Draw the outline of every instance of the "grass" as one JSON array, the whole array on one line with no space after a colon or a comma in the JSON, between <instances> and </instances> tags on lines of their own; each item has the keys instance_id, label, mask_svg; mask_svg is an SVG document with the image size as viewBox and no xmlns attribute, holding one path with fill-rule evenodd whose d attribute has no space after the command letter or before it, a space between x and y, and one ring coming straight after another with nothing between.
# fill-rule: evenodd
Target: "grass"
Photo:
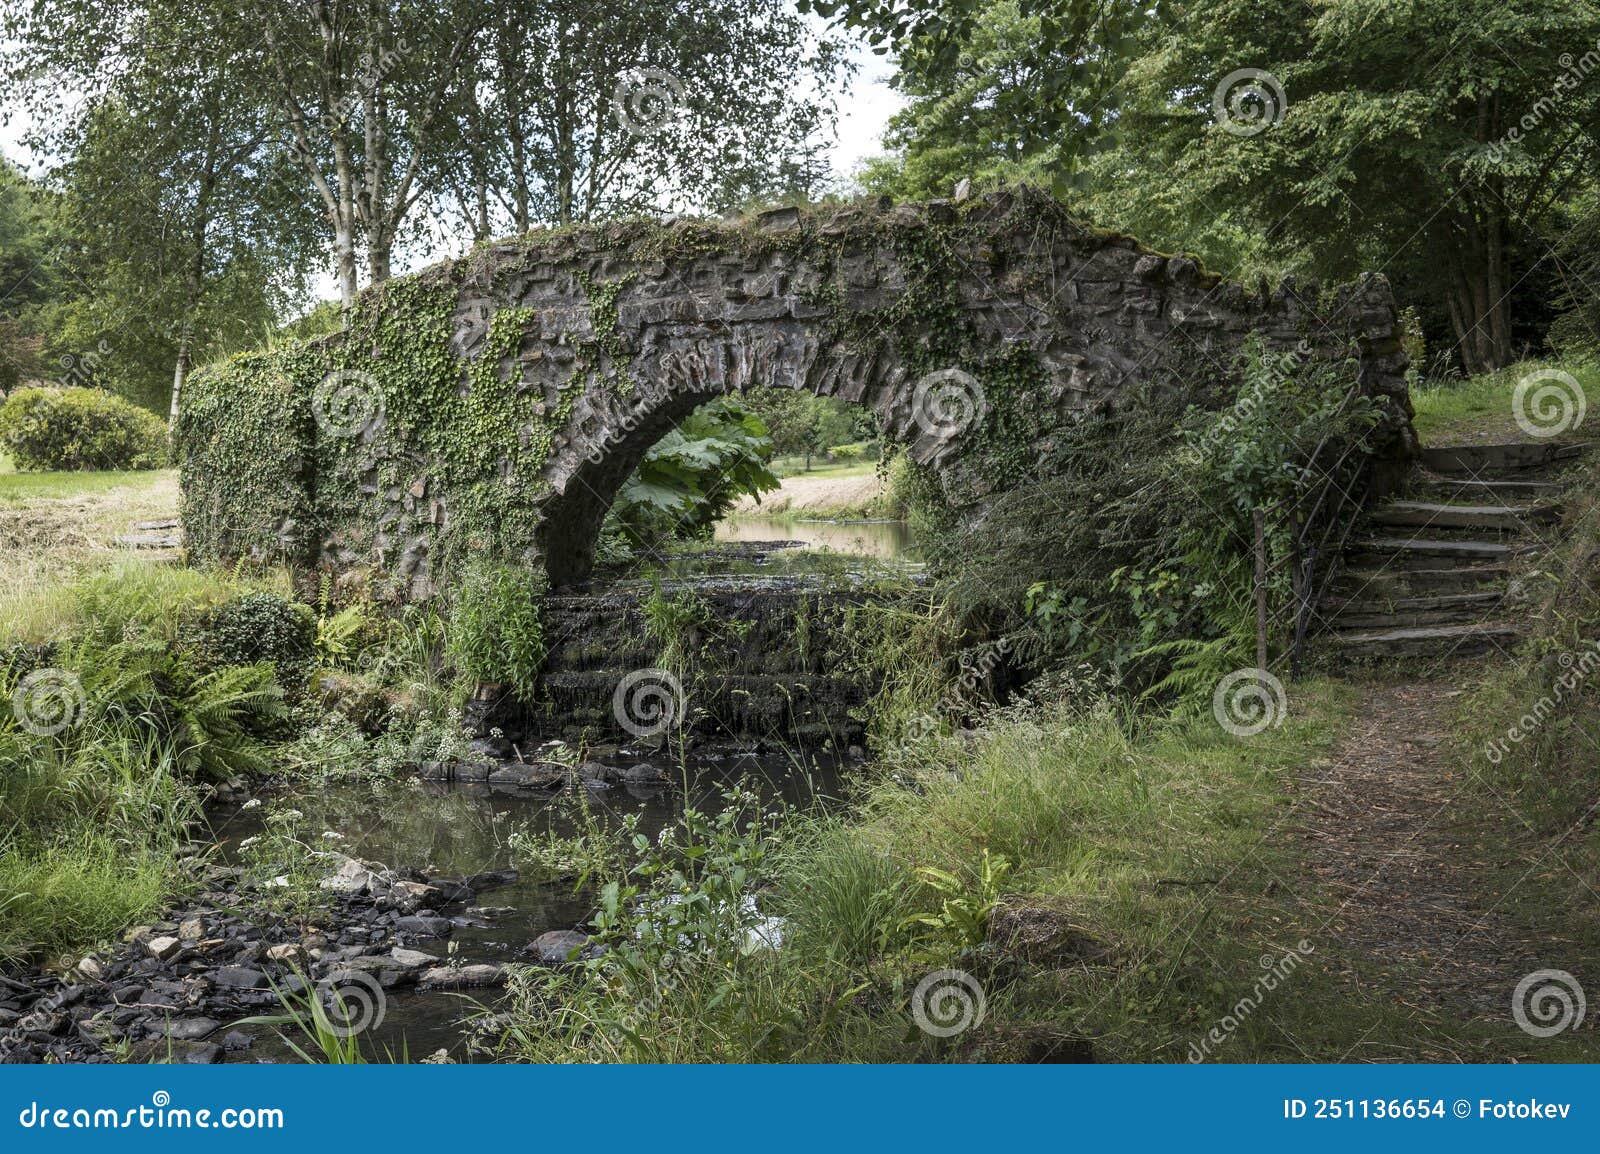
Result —
<instances>
[{"instance_id":1,"label":"grass","mask_svg":"<svg viewBox=\"0 0 1600 1154\"><path fill-rule=\"evenodd\" d=\"M115 544L117 538L130 532L138 522L176 517L179 501L176 471L162 470L145 473L0 473L0 619L7 613L7 606L29 601L39 594L88 573L131 558L132 552Z\"/></svg>"},{"instance_id":2,"label":"grass","mask_svg":"<svg viewBox=\"0 0 1600 1154\"><path fill-rule=\"evenodd\" d=\"M1211 721L1138 719L1106 704L1022 706L999 712L974 734L931 741L904 752L839 815L793 817L778 828L777 847L760 869L711 845L695 851L710 878L738 873L763 894L762 909L785 918L780 948L742 950L737 926L706 937L677 936L674 949L643 964L564 975L524 972L513 985L501 1056L538 1061L1027 1061L1049 1052L1092 1053L1097 1061L1315 1061L1591 1059L1594 1042L1578 1035L1532 1040L1509 1021L1465 1021L1383 996L1354 979L1363 962L1340 951L1336 900L1299 860L1290 802L1297 780L1353 721L1360 686L1319 679L1293 686L1284 725L1248 739L1230 737ZM912 1004L919 981L946 967L969 973L984 991L988 1016L971 1030L943 1040L912 1027ZM618 884L659 869L646 854ZM713 913L727 906L679 894L673 910L695 901ZM1265 958L1280 988L1262 991ZM621 949L638 949L640 939L624 935ZM645 906L664 898L646 889Z\"/></svg>"},{"instance_id":3,"label":"grass","mask_svg":"<svg viewBox=\"0 0 1600 1154\"><path fill-rule=\"evenodd\" d=\"M1576 378L1582 390L1600 400L1600 365L1582 361L1553 362L1529 360L1494 373L1465 379L1428 382L1412 388L1411 395L1415 411L1414 424L1424 445L1454 443L1516 441L1533 439L1516 422L1513 399L1518 383L1532 373L1544 369L1561 369ZM1565 440L1581 439L1583 426L1561 437Z\"/></svg>"},{"instance_id":4,"label":"grass","mask_svg":"<svg viewBox=\"0 0 1600 1154\"><path fill-rule=\"evenodd\" d=\"M1521 580L1535 603L1531 637L1516 654L1487 663L1462 700L1455 722L1455 753L1470 788L1450 816L1472 837L1500 849L1493 857L1506 865L1488 884L1500 893L1516 888L1517 901L1502 903L1499 913L1521 924L1530 940L1576 943L1565 947L1579 957L1600 955L1600 898L1590 880L1600 874L1600 779L1595 772L1600 736L1600 591L1595 568L1600 552L1600 495L1594 483L1600 464L1592 453L1578 463L1568 483L1560 541L1552 550L1531 561Z\"/></svg>"},{"instance_id":5,"label":"grass","mask_svg":"<svg viewBox=\"0 0 1600 1154\"><path fill-rule=\"evenodd\" d=\"M176 471L169 469L145 471L37 472L19 472L0 467L0 503L18 504L41 499L69 499L96 496L114 492L135 497L168 487L175 479Z\"/></svg>"},{"instance_id":6,"label":"grass","mask_svg":"<svg viewBox=\"0 0 1600 1154\"><path fill-rule=\"evenodd\" d=\"M585 987L581 979L527 979L515 992L506 1055L529 1060L838 1061L1004 1060L1026 1058L1043 1039L1091 1039L1098 1060L1179 1061L1259 980L1261 955L1279 956L1316 932L1327 908L1301 899L1275 879L1298 876L1289 838L1271 838L1295 774L1347 721L1354 694L1334 682L1298 686L1284 727L1248 741L1230 737L1210 722L1135 722L1104 705L1079 710L1060 704L1012 709L992 719L976 736L937 740L903 756L889 775L866 788L847 817L800 818L784 827L764 904L786 918L782 948L748 953L710 947L710 958L677 957L668 988ZM1340 986L1334 965L1319 962L1294 975L1295 989L1263 1004L1219 1058L1301 1061L1303 1050L1329 1060L1374 1037L1400 1042L1415 1023ZM947 1042L910 1027L909 1004L920 978L944 966L971 972L985 988L990 1014L982 1027ZM1021 955L970 931L984 922L1033 926L1033 944ZM556 1031L546 1025L551 998L574 1007Z\"/></svg>"},{"instance_id":7,"label":"grass","mask_svg":"<svg viewBox=\"0 0 1600 1154\"><path fill-rule=\"evenodd\" d=\"M237 719L235 699L217 713L213 705L229 696L171 664L182 627L205 611L264 583L172 566L107 544L138 520L171 515L176 505L175 475L165 471L145 474L0 474L0 784L0 960L59 956L90 947L156 909L180 882L174 867L200 809L192 770L221 742L245 748L222 731ZM80 707L74 723L55 735L31 732L10 704L22 673L36 668L68 670ZM184 697L207 713L183 717Z\"/></svg>"},{"instance_id":8,"label":"grass","mask_svg":"<svg viewBox=\"0 0 1600 1154\"><path fill-rule=\"evenodd\" d=\"M112 938L129 925L159 909L169 894L171 863L167 855L149 848L129 845L119 839L84 831L78 838L53 845L33 854L9 849L0 854L0 960L30 956L70 962L87 945Z\"/></svg>"},{"instance_id":9,"label":"grass","mask_svg":"<svg viewBox=\"0 0 1600 1154\"><path fill-rule=\"evenodd\" d=\"M899 492L907 467L900 456L888 465L887 475L879 472L879 461L816 462L810 471L803 470L803 459L784 459L773 463L773 470L783 479L779 490L763 494L759 503L748 497L736 504L733 517L760 517L785 516L848 520L861 519L899 518L904 515L904 496Z\"/></svg>"}]
</instances>

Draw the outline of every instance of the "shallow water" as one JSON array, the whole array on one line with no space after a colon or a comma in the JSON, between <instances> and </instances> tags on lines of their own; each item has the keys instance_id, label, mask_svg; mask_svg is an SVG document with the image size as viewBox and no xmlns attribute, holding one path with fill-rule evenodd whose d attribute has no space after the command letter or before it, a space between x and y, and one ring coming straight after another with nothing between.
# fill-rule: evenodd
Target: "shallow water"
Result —
<instances>
[{"instance_id":1,"label":"shallow water","mask_svg":"<svg viewBox=\"0 0 1600 1154\"><path fill-rule=\"evenodd\" d=\"M639 815L641 831L652 838L678 815L688 800L703 810L717 810L723 791L744 780L768 798L807 808L825 806L838 792L840 765L833 755L706 752L689 756L675 771L681 783L672 787L622 786L557 794L481 784L425 782L410 778L322 783L277 795L270 805L250 810L228 807L210 816L225 862L235 858L240 840L261 833L265 812L293 807L305 815L305 827L315 837L325 830L338 834L337 849L365 861L421 869L433 876L458 876L519 866L508 840L520 829L577 834L584 826L584 803L597 820L612 826L632 812ZM516 961L520 949L546 930L576 928L593 912L591 894L574 892L572 882L519 881L479 892L468 905L505 908L493 916L466 918L464 905L451 905L441 912L455 919L456 958L463 964ZM463 1019L479 1005L492 1005L499 993L491 989L458 994L402 988L390 991L383 1022L362 1035L363 1051L378 1061L386 1052L418 1059L442 1048L464 1058ZM273 1028L245 1027L258 1042L235 1058L246 1061L289 1057ZM600 759L619 766L634 765L645 756L622 752ZM412 947L446 957L446 941L425 941Z\"/></svg>"},{"instance_id":2,"label":"shallow water","mask_svg":"<svg viewBox=\"0 0 1600 1154\"><path fill-rule=\"evenodd\" d=\"M810 547L889 560L916 560L915 543L909 527L903 521L833 521L754 516L740 516L719 522L714 529L714 540L729 542L795 541Z\"/></svg>"}]
</instances>

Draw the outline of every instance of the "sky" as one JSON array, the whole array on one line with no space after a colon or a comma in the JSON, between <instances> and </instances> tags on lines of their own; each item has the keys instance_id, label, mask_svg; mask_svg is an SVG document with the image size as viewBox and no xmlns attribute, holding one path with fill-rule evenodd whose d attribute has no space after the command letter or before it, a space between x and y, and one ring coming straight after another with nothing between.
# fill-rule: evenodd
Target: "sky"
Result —
<instances>
[{"instance_id":1,"label":"sky","mask_svg":"<svg viewBox=\"0 0 1600 1154\"><path fill-rule=\"evenodd\" d=\"M836 137L829 154L833 171L842 184L848 180L863 160L881 151L881 138L891 116L903 106L905 100L888 85L894 69L891 61L858 44L850 54L857 71L840 99ZM8 119L0 128L0 153L32 176L42 176L52 158L33 155L19 143L29 127L25 113L0 103L0 114ZM337 285L331 269L312 282L312 297L318 300L338 299ZM434 262L449 253L419 253L396 270L402 272Z\"/></svg>"}]
</instances>

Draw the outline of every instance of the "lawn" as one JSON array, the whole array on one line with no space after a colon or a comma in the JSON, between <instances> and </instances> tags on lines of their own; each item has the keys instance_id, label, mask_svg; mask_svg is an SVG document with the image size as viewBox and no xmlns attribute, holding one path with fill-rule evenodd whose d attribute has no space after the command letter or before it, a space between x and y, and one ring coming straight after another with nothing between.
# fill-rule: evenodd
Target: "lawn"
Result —
<instances>
[{"instance_id":1,"label":"lawn","mask_svg":"<svg viewBox=\"0 0 1600 1154\"><path fill-rule=\"evenodd\" d=\"M1600 363L1569 360L1560 362L1525 361L1495 373L1465 379L1427 382L1413 387L1411 395L1416 414L1413 422L1424 445L1532 440L1533 435L1517 423L1515 400L1518 383L1541 370L1562 369L1578 382L1580 399L1592 392L1600 396ZM1533 385L1524 408L1536 419L1541 416L1540 385ZM1587 420L1558 434L1561 440L1582 440L1588 432ZM1559 391L1549 395L1550 402L1573 392L1557 378L1547 381ZM1540 429L1550 428L1550 420L1540 420L1534 427ZM1552 407L1548 414L1558 422L1559 407Z\"/></svg>"},{"instance_id":2,"label":"lawn","mask_svg":"<svg viewBox=\"0 0 1600 1154\"><path fill-rule=\"evenodd\" d=\"M5 463L0 472L0 619L15 604L26 600L36 591L129 558L133 553L115 542L140 522L175 517L180 503L175 469L139 472L15 472Z\"/></svg>"}]
</instances>

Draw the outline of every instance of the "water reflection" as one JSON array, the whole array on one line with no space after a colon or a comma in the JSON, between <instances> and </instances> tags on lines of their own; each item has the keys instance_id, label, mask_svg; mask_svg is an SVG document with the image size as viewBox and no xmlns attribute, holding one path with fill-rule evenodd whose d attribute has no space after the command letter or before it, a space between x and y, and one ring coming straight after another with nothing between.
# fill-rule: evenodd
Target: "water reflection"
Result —
<instances>
[{"instance_id":1,"label":"water reflection","mask_svg":"<svg viewBox=\"0 0 1600 1154\"><path fill-rule=\"evenodd\" d=\"M291 807L304 815L302 828L309 840L328 830L338 834L337 849L363 860L452 878L519 866L510 838L520 830L576 835L592 822L613 828L625 814L638 813L641 831L652 838L691 801L704 811L720 808L722 793L737 783L747 784L768 799L806 808L823 807L839 793L839 760L831 754L706 752L688 757L674 767L676 787L617 786L607 789L574 788L552 796L540 791L482 784L427 782L411 777L323 782L288 791L261 808L218 807L210 816L224 862L236 861L239 841L262 833L265 812ZM476 895L469 906L495 912L467 915L462 905L440 911L454 918L453 950L462 964L518 961L518 950L546 930L576 928L594 911L593 893L575 889L572 881L542 881L530 876ZM364 1051L375 1056L407 1053L414 1060L442 1048L466 1059L462 1020L479 1004L492 1004L498 992L474 989L470 998L443 992L390 989L384 1023L363 1035ZM249 1027L257 1042L239 1060L295 1060L270 1027ZM620 753L599 759L618 766L633 765L644 758ZM447 942L422 942L420 949L444 956Z\"/></svg>"},{"instance_id":2,"label":"water reflection","mask_svg":"<svg viewBox=\"0 0 1600 1154\"><path fill-rule=\"evenodd\" d=\"M806 520L781 517L736 516L717 523L714 532L714 540L729 542L796 541L812 548L824 548L837 552L887 559L916 560L914 544L909 527L902 521L840 521Z\"/></svg>"}]
</instances>

